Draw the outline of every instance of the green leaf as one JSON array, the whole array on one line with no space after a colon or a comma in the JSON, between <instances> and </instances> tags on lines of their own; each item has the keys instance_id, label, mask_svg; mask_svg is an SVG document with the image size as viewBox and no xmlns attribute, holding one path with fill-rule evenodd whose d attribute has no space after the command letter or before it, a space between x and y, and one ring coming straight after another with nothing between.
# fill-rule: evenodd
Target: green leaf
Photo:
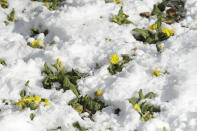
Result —
<instances>
[{"instance_id":1,"label":"green leaf","mask_svg":"<svg viewBox=\"0 0 197 131\"><path fill-rule=\"evenodd\" d=\"M152 92L150 92L145 95L145 99L151 99L156 97L156 94Z\"/></svg>"},{"instance_id":2,"label":"green leaf","mask_svg":"<svg viewBox=\"0 0 197 131\"><path fill-rule=\"evenodd\" d=\"M150 35L150 31L137 28L136 28L134 29L133 30L133 31L138 33L145 39L147 39Z\"/></svg>"},{"instance_id":3,"label":"green leaf","mask_svg":"<svg viewBox=\"0 0 197 131\"><path fill-rule=\"evenodd\" d=\"M73 127L77 128L79 131L86 131L86 129L80 125L78 121L73 123Z\"/></svg>"},{"instance_id":4,"label":"green leaf","mask_svg":"<svg viewBox=\"0 0 197 131\"><path fill-rule=\"evenodd\" d=\"M158 31L161 30L162 21L162 17L160 17L162 16L158 17L157 21L154 23L157 24L157 29Z\"/></svg>"},{"instance_id":5,"label":"green leaf","mask_svg":"<svg viewBox=\"0 0 197 131\"><path fill-rule=\"evenodd\" d=\"M33 120L35 116L35 114L33 113L30 114L30 119Z\"/></svg>"},{"instance_id":6,"label":"green leaf","mask_svg":"<svg viewBox=\"0 0 197 131\"><path fill-rule=\"evenodd\" d=\"M131 61L131 59L129 55L127 54L123 54L121 55L123 59L122 62L124 64L129 63L127 62Z\"/></svg>"},{"instance_id":7,"label":"green leaf","mask_svg":"<svg viewBox=\"0 0 197 131\"><path fill-rule=\"evenodd\" d=\"M44 67L45 71L47 74L48 75L53 74L53 72L51 70L48 66L46 62L45 61Z\"/></svg>"},{"instance_id":8,"label":"green leaf","mask_svg":"<svg viewBox=\"0 0 197 131\"><path fill-rule=\"evenodd\" d=\"M21 98L25 97L26 95L26 91L25 90L21 90L20 94Z\"/></svg>"},{"instance_id":9,"label":"green leaf","mask_svg":"<svg viewBox=\"0 0 197 131\"><path fill-rule=\"evenodd\" d=\"M26 87L28 87L30 82L29 79L25 84Z\"/></svg>"},{"instance_id":10,"label":"green leaf","mask_svg":"<svg viewBox=\"0 0 197 131\"><path fill-rule=\"evenodd\" d=\"M2 59L0 59L0 64L4 66L7 66L6 62Z\"/></svg>"},{"instance_id":11,"label":"green leaf","mask_svg":"<svg viewBox=\"0 0 197 131\"><path fill-rule=\"evenodd\" d=\"M73 104L72 106L80 115L83 111L83 106L77 103L75 104Z\"/></svg>"},{"instance_id":12,"label":"green leaf","mask_svg":"<svg viewBox=\"0 0 197 131\"><path fill-rule=\"evenodd\" d=\"M4 22L6 26L10 24L9 23L8 21L4 21Z\"/></svg>"},{"instance_id":13,"label":"green leaf","mask_svg":"<svg viewBox=\"0 0 197 131\"><path fill-rule=\"evenodd\" d=\"M169 2L165 1L161 2L163 3L158 4L158 6L157 6L162 13L166 8L168 3Z\"/></svg>"},{"instance_id":14,"label":"green leaf","mask_svg":"<svg viewBox=\"0 0 197 131\"><path fill-rule=\"evenodd\" d=\"M142 100L145 98L143 94L142 89L140 89L139 92L139 99Z\"/></svg>"},{"instance_id":15,"label":"green leaf","mask_svg":"<svg viewBox=\"0 0 197 131\"><path fill-rule=\"evenodd\" d=\"M15 18L15 12L14 7L9 15L7 15L7 17L8 21L15 22L16 21Z\"/></svg>"},{"instance_id":16,"label":"green leaf","mask_svg":"<svg viewBox=\"0 0 197 131\"><path fill-rule=\"evenodd\" d=\"M79 93L76 86L69 81L71 80L67 79L69 78L65 76L64 78L63 85L63 89L65 90L69 89L73 91L73 93L77 96L79 96Z\"/></svg>"},{"instance_id":17,"label":"green leaf","mask_svg":"<svg viewBox=\"0 0 197 131\"><path fill-rule=\"evenodd\" d=\"M137 99L139 98L133 97L129 99L129 102L133 105L137 104L139 100Z\"/></svg>"},{"instance_id":18,"label":"green leaf","mask_svg":"<svg viewBox=\"0 0 197 131\"><path fill-rule=\"evenodd\" d=\"M163 14L162 13L160 9L159 9L157 5L154 5L154 7L151 13L151 15L155 15L159 16Z\"/></svg>"},{"instance_id":19,"label":"green leaf","mask_svg":"<svg viewBox=\"0 0 197 131\"><path fill-rule=\"evenodd\" d=\"M43 85L45 89L51 89L51 87L53 84L53 83L58 81L59 79L60 78L56 75L51 75L53 76L49 76L45 77L44 82L43 80Z\"/></svg>"}]
</instances>

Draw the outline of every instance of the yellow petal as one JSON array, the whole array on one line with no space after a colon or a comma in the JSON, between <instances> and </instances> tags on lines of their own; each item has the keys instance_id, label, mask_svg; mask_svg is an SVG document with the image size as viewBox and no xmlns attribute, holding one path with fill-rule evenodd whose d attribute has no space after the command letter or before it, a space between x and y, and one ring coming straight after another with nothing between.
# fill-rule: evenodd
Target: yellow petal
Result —
<instances>
[{"instance_id":1,"label":"yellow petal","mask_svg":"<svg viewBox=\"0 0 197 131\"><path fill-rule=\"evenodd\" d=\"M110 60L112 64L117 64L119 62L119 58L117 54L113 54L111 59Z\"/></svg>"},{"instance_id":2,"label":"yellow petal","mask_svg":"<svg viewBox=\"0 0 197 131\"><path fill-rule=\"evenodd\" d=\"M96 95L101 96L102 96L102 91L101 90L97 90L96 93Z\"/></svg>"},{"instance_id":3,"label":"yellow petal","mask_svg":"<svg viewBox=\"0 0 197 131\"><path fill-rule=\"evenodd\" d=\"M39 40L39 44L43 44L43 41L41 40Z\"/></svg>"},{"instance_id":4,"label":"yellow petal","mask_svg":"<svg viewBox=\"0 0 197 131\"><path fill-rule=\"evenodd\" d=\"M34 40L32 43L32 45L38 45L38 40Z\"/></svg>"},{"instance_id":5,"label":"yellow petal","mask_svg":"<svg viewBox=\"0 0 197 131\"><path fill-rule=\"evenodd\" d=\"M49 101L47 100L49 99L45 99L45 103L44 106L50 106L51 105Z\"/></svg>"}]
</instances>

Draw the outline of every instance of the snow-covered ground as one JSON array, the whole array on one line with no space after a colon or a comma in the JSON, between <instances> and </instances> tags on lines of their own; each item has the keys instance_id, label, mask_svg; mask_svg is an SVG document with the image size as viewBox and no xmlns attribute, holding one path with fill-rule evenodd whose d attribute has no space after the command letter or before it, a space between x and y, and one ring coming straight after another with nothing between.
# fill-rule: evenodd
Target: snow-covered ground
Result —
<instances>
[{"instance_id":1,"label":"snow-covered ground","mask_svg":"<svg viewBox=\"0 0 197 131\"><path fill-rule=\"evenodd\" d=\"M67 4L55 11L50 11L45 7L44 3L27 0L8 0L10 8L4 9L0 7L0 57L6 61L7 66L0 65L0 131L44 131L61 126L63 131L72 131L76 130L71 124L77 120L81 125L91 131L103 131L107 130L120 131L163 131L164 126L170 131L197 131L197 45L197 0L187 0L185 7L187 11L185 18L179 22L171 25L163 24L163 26L174 29L175 35L162 42L164 45L164 49L162 53L158 53L154 45L144 44L136 40L132 35L132 29L146 27L154 23L156 19L146 19L139 16L139 13L152 10L154 4L162 1L160 0L123 0L123 11L131 17L127 18L135 24L127 25L120 25L113 23L109 20L112 14L117 14L121 4L110 3L106 4L103 0L67 0ZM43 77L41 73L45 61L52 64L59 57L67 69L73 68L91 75L78 81L78 89L82 95L88 94L93 97L94 91L100 89L103 93L102 99L107 107L93 115L94 122L88 118L84 119L67 103L76 96L70 91L63 92L54 89L48 90L43 88L42 83ZM35 112L36 116L33 121L29 119L29 115L32 111L28 109L22 111L16 106L10 105L6 105L1 101L5 99L17 101L20 100L20 91L24 89L24 85L27 80L30 80L30 87L28 87L28 91L44 98L48 98L52 105L47 107L41 106ZM137 95L140 88L145 92L155 92L157 95L155 99L151 100L152 103L161 107L161 112L157 114L154 118L146 122L140 121L140 115L133 108L128 99ZM45 29L49 29L49 33L46 38L39 37L44 41L48 42L55 40L56 44L45 49L35 49L27 45L27 39L30 34L30 27ZM107 69L110 64L108 58L113 54L132 54L136 54L132 61L127 64L123 71L111 76ZM15 10L16 23L11 22L7 27L4 23L13 7ZM168 70L169 74L158 77L153 77L152 73L156 66L160 70ZM113 113L117 107L121 110L119 116ZM102 67L96 70L95 66L97 62ZM111 41L105 40L110 37ZM136 52L132 48L137 48Z\"/></svg>"}]
</instances>

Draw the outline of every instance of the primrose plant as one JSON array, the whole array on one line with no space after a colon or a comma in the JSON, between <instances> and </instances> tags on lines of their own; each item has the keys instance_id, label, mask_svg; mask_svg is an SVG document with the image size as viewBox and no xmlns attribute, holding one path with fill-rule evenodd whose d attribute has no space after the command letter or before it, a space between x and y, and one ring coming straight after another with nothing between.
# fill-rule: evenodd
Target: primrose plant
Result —
<instances>
[{"instance_id":1,"label":"primrose plant","mask_svg":"<svg viewBox=\"0 0 197 131\"><path fill-rule=\"evenodd\" d=\"M159 112L160 112L160 108L150 104L145 100L147 99L151 99L155 98L156 94L152 92L150 92L145 95L143 93L141 88L138 94L139 94L139 95L138 99L137 97L133 97L129 99L129 101L133 106L134 110L135 110L139 113L141 117L141 121L145 122L146 121L151 120L149 119L153 118L153 114Z\"/></svg>"},{"instance_id":2,"label":"primrose plant","mask_svg":"<svg viewBox=\"0 0 197 131\"><path fill-rule=\"evenodd\" d=\"M113 54L111 58L110 59L110 63L111 63L109 67L108 68L109 73L112 75L116 74L117 72L121 72L125 64L132 60L128 54L123 54L121 55L122 59L121 61L119 57L117 54Z\"/></svg>"}]
</instances>

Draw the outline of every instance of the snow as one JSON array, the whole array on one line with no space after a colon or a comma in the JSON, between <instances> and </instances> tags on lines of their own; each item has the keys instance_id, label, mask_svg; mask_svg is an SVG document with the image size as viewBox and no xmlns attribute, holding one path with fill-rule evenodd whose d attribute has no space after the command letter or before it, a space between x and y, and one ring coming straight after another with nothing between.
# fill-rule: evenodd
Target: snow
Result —
<instances>
[{"instance_id":1,"label":"snow","mask_svg":"<svg viewBox=\"0 0 197 131\"><path fill-rule=\"evenodd\" d=\"M103 0L68 0L66 5L55 11L50 11L40 2L33 2L29 0L8 0L9 4L9 9L0 8L0 58L4 59L7 63L6 67L0 65L0 131L43 131L61 126L63 131L76 129L71 124L76 121L86 128L91 131L101 131L113 129L115 131L135 131L163 131L164 126L170 131L197 131L197 95L196 97L197 89L197 43L196 45L197 37L197 12L197 0L187 0L185 7L187 11L185 18L179 23L164 26L175 30L175 35L163 42L164 46L164 52L158 53L154 45L148 45L135 40L131 34L131 30L138 27L142 28L147 26L153 24L156 18L150 20L140 17L139 13L152 10L154 4L162 1L160 0L143 0L139 1L133 0L124 0L124 12L130 16L129 18L134 24L123 26L110 22L110 16L117 13L121 5L113 3L105 4ZM78 81L78 88L82 96L86 94L93 96L95 91L99 89L103 92L102 100L109 106L93 115L94 122L88 118L84 119L67 103L76 96L70 91L45 90L42 86L43 77L41 73L45 61L52 64L59 57L68 70L73 68L85 73L89 73L89 76ZM44 98L48 98L52 105L48 107L41 106L37 111L35 119L32 122L29 117L31 110L27 109L23 111L19 110L17 106L5 106L2 102L3 99L14 100L16 101L20 99L19 93L24 87L26 80L30 80L30 87L28 87L28 91ZM161 107L162 111L154 118L146 122L140 122L140 115L136 112L128 101L129 98L136 96L140 88L145 92L155 92L158 96L150 102ZM108 58L114 53L119 54L136 54L132 58L133 60L127 64L123 71L113 76L109 74L107 68L110 64ZM44 29L48 29L49 33L46 38L41 33L37 39L48 42L55 40L56 44L45 49L35 49L27 46L27 40L34 41L29 39L30 32L29 31L31 27ZM16 12L15 17L17 21L5 26L4 22L7 18L6 14L10 13L13 7ZM152 77L152 71L156 68L163 71L168 70L170 74L159 77ZM122 110L119 115L114 114L114 110L118 108ZM98 70L94 69L97 62L102 67ZM138 47L136 52L131 49ZM109 37L111 41L104 40ZM21 12L25 9L24 13Z\"/></svg>"}]
</instances>

